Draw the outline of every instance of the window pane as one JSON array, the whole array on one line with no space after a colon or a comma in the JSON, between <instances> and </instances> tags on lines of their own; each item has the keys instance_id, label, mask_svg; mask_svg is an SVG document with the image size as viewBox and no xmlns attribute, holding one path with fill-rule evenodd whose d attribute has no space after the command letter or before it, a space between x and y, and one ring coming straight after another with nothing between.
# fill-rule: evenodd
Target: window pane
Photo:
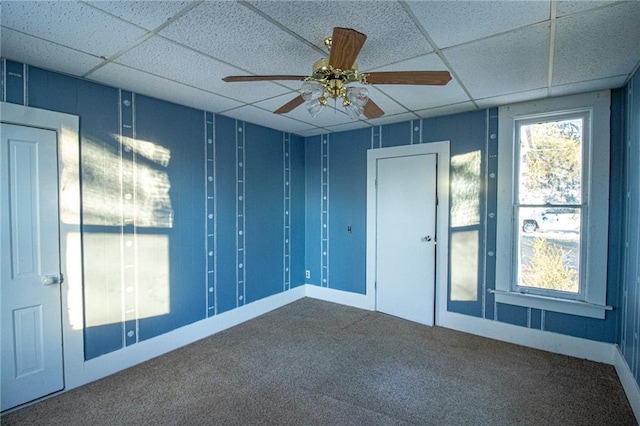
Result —
<instances>
[{"instance_id":1,"label":"window pane","mask_svg":"<svg viewBox=\"0 0 640 426\"><path fill-rule=\"evenodd\" d=\"M520 204L581 204L583 122L582 118L521 125L520 130L519 199Z\"/></svg>"},{"instance_id":2,"label":"window pane","mask_svg":"<svg viewBox=\"0 0 640 426\"><path fill-rule=\"evenodd\" d=\"M536 289L554 290L575 293L579 292L580 229L581 217L581 210L577 208L555 207L557 208L519 208L518 216L519 230L518 256L519 260L518 269L518 286Z\"/></svg>"}]
</instances>

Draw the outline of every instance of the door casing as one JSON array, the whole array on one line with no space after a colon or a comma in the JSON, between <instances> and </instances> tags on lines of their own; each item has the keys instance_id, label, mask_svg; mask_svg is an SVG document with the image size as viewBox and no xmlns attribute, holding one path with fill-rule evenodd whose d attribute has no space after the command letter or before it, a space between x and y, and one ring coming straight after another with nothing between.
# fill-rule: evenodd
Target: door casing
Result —
<instances>
[{"instance_id":1,"label":"door casing","mask_svg":"<svg viewBox=\"0 0 640 426\"><path fill-rule=\"evenodd\" d=\"M71 115L14 104L0 102L0 118L3 123L52 130L58 134L58 165L60 216L60 268L64 278L61 289L63 349L64 381L66 390L85 384L84 374L78 367L84 364L82 280L82 265L80 235L80 171L79 117Z\"/></svg>"},{"instance_id":2,"label":"door casing","mask_svg":"<svg viewBox=\"0 0 640 426\"><path fill-rule=\"evenodd\" d=\"M436 247L435 298L435 325L442 325L442 313L446 313L448 280L449 200L449 169L450 159L449 140L429 143L391 147L387 148L372 149L367 152L367 253L366 296L371 308L375 309L375 298L376 262L377 217L376 204L376 164L379 159L388 158L430 154L437 154L437 219L436 227L438 239Z\"/></svg>"}]
</instances>

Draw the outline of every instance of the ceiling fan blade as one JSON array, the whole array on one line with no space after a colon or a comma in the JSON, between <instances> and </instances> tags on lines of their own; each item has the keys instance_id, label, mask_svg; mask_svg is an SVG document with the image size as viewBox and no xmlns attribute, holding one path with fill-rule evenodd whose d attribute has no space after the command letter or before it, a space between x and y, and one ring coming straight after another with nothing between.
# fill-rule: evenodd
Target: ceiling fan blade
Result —
<instances>
[{"instance_id":1,"label":"ceiling fan blade","mask_svg":"<svg viewBox=\"0 0 640 426\"><path fill-rule=\"evenodd\" d=\"M363 110L364 110L363 114L369 119L380 118L383 114L384 116L384 111L376 104L370 98L364 105Z\"/></svg>"},{"instance_id":2,"label":"ceiling fan blade","mask_svg":"<svg viewBox=\"0 0 640 426\"><path fill-rule=\"evenodd\" d=\"M228 76L221 79L226 82L236 82L259 81L264 81L287 80L304 80L307 76L291 75L263 75L259 76Z\"/></svg>"},{"instance_id":3,"label":"ceiling fan blade","mask_svg":"<svg viewBox=\"0 0 640 426\"><path fill-rule=\"evenodd\" d=\"M329 60L329 64L335 69L348 70L352 68L359 53L366 40L367 36L364 34L352 29L346 28L335 27L333 31Z\"/></svg>"},{"instance_id":4,"label":"ceiling fan blade","mask_svg":"<svg viewBox=\"0 0 640 426\"><path fill-rule=\"evenodd\" d=\"M394 71L392 72L370 72L366 79L367 83L372 84L396 84L419 85L446 85L451 79L451 74L447 71Z\"/></svg>"},{"instance_id":5,"label":"ceiling fan blade","mask_svg":"<svg viewBox=\"0 0 640 426\"><path fill-rule=\"evenodd\" d=\"M304 99L299 95L287 103L282 106L273 113L278 114L282 114L287 113L291 111L300 105L304 102Z\"/></svg>"}]
</instances>

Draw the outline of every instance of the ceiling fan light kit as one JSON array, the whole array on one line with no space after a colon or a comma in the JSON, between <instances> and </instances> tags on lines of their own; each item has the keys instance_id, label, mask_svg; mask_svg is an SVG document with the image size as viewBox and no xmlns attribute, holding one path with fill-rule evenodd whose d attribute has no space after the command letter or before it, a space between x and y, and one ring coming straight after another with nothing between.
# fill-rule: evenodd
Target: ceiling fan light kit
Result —
<instances>
[{"instance_id":1,"label":"ceiling fan light kit","mask_svg":"<svg viewBox=\"0 0 640 426\"><path fill-rule=\"evenodd\" d=\"M223 78L225 82L284 80L303 80L300 95L273 112L279 114L288 113L303 103L311 116L316 117L328 104L328 99L333 99L336 107L339 99L347 114L354 120L358 120L363 116L368 119L380 118L384 113L369 97L369 91L362 85L375 84L446 85L451 78L448 71L404 71L360 73L355 61L366 39L366 35L352 29L336 27L331 37L325 38L324 43L329 50L331 56L319 60L314 63L311 76L282 75L262 76L230 76Z\"/></svg>"}]
</instances>

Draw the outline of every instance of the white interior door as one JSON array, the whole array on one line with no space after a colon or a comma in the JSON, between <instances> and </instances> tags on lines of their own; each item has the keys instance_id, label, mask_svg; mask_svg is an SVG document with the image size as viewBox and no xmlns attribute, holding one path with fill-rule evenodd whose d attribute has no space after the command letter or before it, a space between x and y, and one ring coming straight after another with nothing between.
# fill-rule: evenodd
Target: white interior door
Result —
<instances>
[{"instance_id":1,"label":"white interior door","mask_svg":"<svg viewBox=\"0 0 640 426\"><path fill-rule=\"evenodd\" d=\"M63 371L60 273L57 144L56 133L52 131L2 123L1 132L0 171L1 192L0 200L1 246L1 318L2 324L1 409L5 410L63 389Z\"/></svg>"},{"instance_id":2,"label":"white interior door","mask_svg":"<svg viewBox=\"0 0 640 426\"><path fill-rule=\"evenodd\" d=\"M379 311L427 325L434 325L435 293L436 188L437 154L418 155L381 158L377 160L376 219L376 308Z\"/></svg>"}]
</instances>

